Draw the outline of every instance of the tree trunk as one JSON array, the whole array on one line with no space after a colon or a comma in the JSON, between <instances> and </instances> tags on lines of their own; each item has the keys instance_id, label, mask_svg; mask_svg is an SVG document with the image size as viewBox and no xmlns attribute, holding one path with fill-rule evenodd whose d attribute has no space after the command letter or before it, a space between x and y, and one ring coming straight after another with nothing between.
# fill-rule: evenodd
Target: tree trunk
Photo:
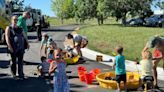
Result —
<instances>
[{"instance_id":1,"label":"tree trunk","mask_svg":"<svg viewBox=\"0 0 164 92\"><path fill-rule=\"evenodd\" d=\"M104 22L103 15L101 15L97 17L98 26L99 25L104 24Z\"/></svg>"},{"instance_id":2,"label":"tree trunk","mask_svg":"<svg viewBox=\"0 0 164 92\"><path fill-rule=\"evenodd\" d=\"M98 25L100 25L100 20L101 19L97 18Z\"/></svg>"},{"instance_id":3,"label":"tree trunk","mask_svg":"<svg viewBox=\"0 0 164 92\"><path fill-rule=\"evenodd\" d=\"M102 16L101 14L101 24L104 24L103 14Z\"/></svg>"},{"instance_id":4,"label":"tree trunk","mask_svg":"<svg viewBox=\"0 0 164 92\"><path fill-rule=\"evenodd\" d=\"M125 13L122 19L122 23L125 27L127 23L126 22L126 13Z\"/></svg>"},{"instance_id":5,"label":"tree trunk","mask_svg":"<svg viewBox=\"0 0 164 92\"><path fill-rule=\"evenodd\" d=\"M64 23L64 19L62 17L61 19L61 23L63 24Z\"/></svg>"}]
</instances>

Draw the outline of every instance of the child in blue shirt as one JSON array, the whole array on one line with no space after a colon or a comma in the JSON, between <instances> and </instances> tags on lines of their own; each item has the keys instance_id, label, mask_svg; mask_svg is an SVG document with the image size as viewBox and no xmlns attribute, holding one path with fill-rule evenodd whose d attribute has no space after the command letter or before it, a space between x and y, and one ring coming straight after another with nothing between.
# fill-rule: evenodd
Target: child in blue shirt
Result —
<instances>
[{"instance_id":1,"label":"child in blue shirt","mask_svg":"<svg viewBox=\"0 0 164 92\"><path fill-rule=\"evenodd\" d=\"M120 82L123 81L124 82L124 86L125 92L127 90L126 85L126 75L125 62L125 58L123 54L123 47L119 46L117 48L116 46L116 51L118 55L115 57L114 63L112 67L114 69L115 69L116 78L117 84L118 92L120 92Z\"/></svg>"}]
</instances>

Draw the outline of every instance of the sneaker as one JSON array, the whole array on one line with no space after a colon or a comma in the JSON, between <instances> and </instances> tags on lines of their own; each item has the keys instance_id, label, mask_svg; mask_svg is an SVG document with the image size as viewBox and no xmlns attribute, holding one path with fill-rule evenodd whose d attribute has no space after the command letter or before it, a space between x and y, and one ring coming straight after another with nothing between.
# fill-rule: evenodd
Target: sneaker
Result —
<instances>
[{"instance_id":1,"label":"sneaker","mask_svg":"<svg viewBox=\"0 0 164 92\"><path fill-rule=\"evenodd\" d=\"M17 76L13 76L14 81L15 80L18 80L18 77Z\"/></svg>"},{"instance_id":2,"label":"sneaker","mask_svg":"<svg viewBox=\"0 0 164 92\"><path fill-rule=\"evenodd\" d=\"M19 77L19 80L25 80L29 78L25 76L24 76L23 77Z\"/></svg>"},{"instance_id":3,"label":"sneaker","mask_svg":"<svg viewBox=\"0 0 164 92\"><path fill-rule=\"evenodd\" d=\"M19 78L19 80L23 81L24 80L23 76L22 78Z\"/></svg>"}]
</instances>

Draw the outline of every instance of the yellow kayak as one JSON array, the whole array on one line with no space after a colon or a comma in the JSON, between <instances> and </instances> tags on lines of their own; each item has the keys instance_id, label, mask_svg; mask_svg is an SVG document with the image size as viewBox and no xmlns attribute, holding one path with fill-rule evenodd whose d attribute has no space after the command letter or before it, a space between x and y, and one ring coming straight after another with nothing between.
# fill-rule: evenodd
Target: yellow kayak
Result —
<instances>
[{"instance_id":1,"label":"yellow kayak","mask_svg":"<svg viewBox=\"0 0 164 92\"><path fill-rule=\"evenodd\" d=\"M68 64L73 64L77 63L80 57L78 54L77 56L76 56L72 58L64 58L64 59L67 63Z\"/></svg>"}]
</instances>

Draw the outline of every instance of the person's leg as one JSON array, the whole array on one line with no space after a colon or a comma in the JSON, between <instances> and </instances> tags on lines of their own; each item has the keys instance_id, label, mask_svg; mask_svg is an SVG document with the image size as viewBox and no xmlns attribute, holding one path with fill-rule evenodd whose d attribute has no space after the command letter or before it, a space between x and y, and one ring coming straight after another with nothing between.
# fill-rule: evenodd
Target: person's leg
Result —
<instances>
[{"instance_id":1,"label":"person's leg","mask_svg":"<svg viewBox=\"0 0 164 92\"><path fill-rule=\"evenodd\" d=\"M161 59L157 59L153 61L153 72L154 82L154 86L158 86L157 81L158 83L157 77L158 73L157 75L157 66L159 62Z\"/></svg>"},{"instance_id":2,"label":"person's leg","mask_svg":"<svg viewBox=\"0 0 164 92\"><path fill-rule=\"evenodd\" d=\"M37 26L37 35L38 41L41 41L41 27L39 26Z\"/></svg>"},{"instance_id":3,"label":"person's leg","mask_svg":"<svg viewBox=\"0 0 164 92\"><path fill-rule=\"evenodd\" d=\"M79 56L80 55L82 58L82 54L80 46L78 46L77 45L76 50Z\"/></svg>"},{"instance_id":4,"label":"person's leg","mask_svg":"<svg viewBox=\"0 0 164 92\"><path fill-rule=\"evenodd\" d=\"M123 74L122 77L124 84L124 88L125 92L127 92L127 88L126 81L126 74Z\"/></svg>"},{"instance_id":5,"label":"person's leg","mask_svg":"<svg viewBox=\"0 0 164 92\"><path fill-rule=\"evenodd\" d=\"M151 84L151 92L154 92L154 81L152 81Z\"/></svg>"},{"instance_id":6,"label":"person's leg","mask_svg":"<svg viewBox=\"0 0 164 92\"><path fill-rule=\"evenodd\" d=\"M121 92L120 88L121 76L120 75L116 75L117 88L117 92Z\"/></svg>"},{"instance_id":7,"label":"person's leg","mask_svg":"<svg viewBox=\"0 0 164 92\"><path fill-rule=\"evenodd\" d=\"M18 73L20 78L24 78L23 67L23 59L24 53L19 53L18 58Z\"/></svg>"},{"instance_id":8,"label":"person's leg","mask_svg":"<svg viewBox=\"0 0 164 92\"><path fill-rule=\"evenodd\" d=\"M16 56L12 53L10 53L12 62L11 68L11 72L14 78L15 76L16 78Z\"/></svg>"},{"instance_id":9,"label":"person's leg","mask_svg":"<svg viewBox=\"0 0 164 92\"><path fill-rule=\"evenodd\" d=\"M121 92L120 87L120 82L117 82L117 92Z\"/></svg>"},{"instance_id":10,"label":"person's leg","mask_svg":"<svg viewBox=\"0 0 164 92\"><path fill-rule=\"evenodd\" d=\"M143 77L142 77L140 78L139 79L139 88L136 90L140 91L143 91Z\"/></svg>"},{"instance_id":11,"label":"person's leg","mask_svg":"<svg viewBox=\"0 0 164 92\"><path fill-rule=\"evenodd\" d=\"M127 86L125 81L124 83L124 88L125 92L127 92Z\"/></svg>"}]
</instances>

